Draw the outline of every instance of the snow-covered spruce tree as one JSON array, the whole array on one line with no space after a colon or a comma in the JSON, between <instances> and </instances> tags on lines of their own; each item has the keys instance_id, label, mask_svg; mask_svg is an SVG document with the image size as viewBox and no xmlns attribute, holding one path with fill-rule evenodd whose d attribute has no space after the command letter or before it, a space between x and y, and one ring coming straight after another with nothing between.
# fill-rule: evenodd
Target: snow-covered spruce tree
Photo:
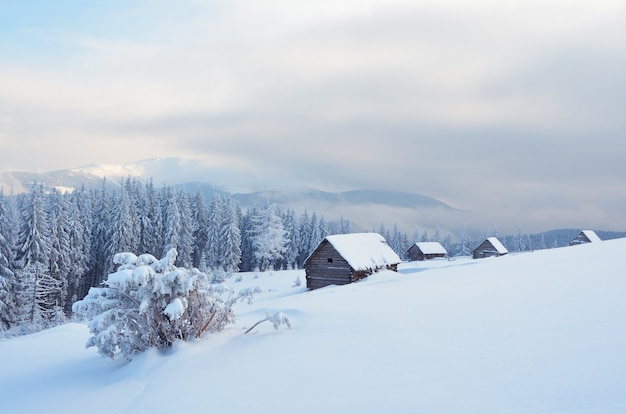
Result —
<instances>
[{"instance_id":1,"label":"snow-covered spruce tree","mask_svg":"<svg viewBox=\"0 0 626 414\"><path fill-rule=\"evenodd\" d=\"M248 210L246 214L242 217L241 224L241 261L240 270L245 272L254 270L255 261L252 240L254 235L252 227L252 218L259 214L255 207Z\"/></svg>"},{"instance_id":2,"label":"snow-covered spruce tree","mask_svg":"<svg viewBox=\"0 0 626 414\"><path fill-rule=\"evenodd\" d=\"M220 195L215 195L211 201L209 210L206 252L207 266L209 269L216 270L222 268L223 248L224 248L221 237L221 233L224 221L223 216L223 202Z\"/></svg>"},{"instance_id":3,"label":"snow-covered spruce tree","mask_svg":"<svg viewBox=\"0 0 626 414\"><path fill-rule=\"evenodd\" d=\"M93 207L92 214L92 235L90 249L90 263L92 263L92 268L90 269L82 282L80 297L86 295L90 287L100 285L106 276L110 261L106 247L111 237L112 210L111 203L111 197L107 191L106 180L103 178L102 187L100 191L92 195L92 202L90 203Z\"/></svg>"},{"instance_id":4,"label":"snow-covered spruce tree","mask_svg":"<svg viewBox=\"0 0 626 414\"><path fill-rule=\"evenodd\" d=\"M50 234L49 271L50 280L44 279L41 283L48 284L48 290L58 286L58 290L54 290L55 296L50 296L45 299L55 307L61 307L65 310L71 308L71 303L68 303L68 293L69 279L78 276L73 272L70 254L70 237L69 206L67 198L54 188L48 198L48 210ZM79 246L72 246L79 249Z\"/></svg>"},{"instance_id":5,"label":"snow-covered spruce tree","mask_svg":"<svg viewBox=\"0 0 626 414\"><path fill-rule=\"evenodd\" d=\"M320 232L320 228L319 226L316 212L313 212L311 216L310 225L310 234L308 250L309 252L313 252L317 247L323 238L322 234Z\"/></svg>"},{"instance_id":6,"label":"snow-covered spruce tree","mask_svg":"<svg viewBox=\"0 0 626 414\"><path fill-rule=\"evenodd\" d=\"M252 218L252 243L259 270L263 271L276 268L277 262L283 259L283 255L286 249L288 233L284 228L284 224L276 204L269 204L257 215Z\"/></svg>"},{"instance_id":7,"label":"snow-covered spruce tree","mask_svg":"<svg viewBox=\"0 0 626 414\"><path fill-rule=\"evenodd\" d=\"M347 234L351 233L351 225L349 220L346 220L342 214L339 221L339 234Z\"/></svg>"},{"instance_id":8,"label":"snow-covered spruce tree","mask_svg":"<svg viewBox=\"0 0 626 414\"><path fill-rule=\"evenodd\" d=\"M311 225L309 218L308 212L309 211L305 210L300 219L299 226L299 239L300 245L298 259L298 267L301 267L304 262L311 252L310 248L310 244L312 230Z\"/></svg>"},{"instance_id":9,"label":"snow-covered spruce tree","mask_svg":"<svg viewBox=\"0 0 626 414\"><path fill-rule=\"evenodd\" d=\"M219 331L234 321L233 305L239 300L246 298L250 300L254 291L245 289L237 294L221 285L210 286L207 275L195 269L190 270L176 267L177 250L171 249L161 261L148 254L137 256L131 253L119 253L114 256L114 263L120 266L115 273L110 274L103 287L91 288L87 296L73 305L74 312L90 319L88 325L92 335L87 342L87 347L96 346L100 354L112 358L119 353L129 360L151 346L163 350L168 348L177 340L188 340L199 337L204 333Z\"/></svg>"},{"instance_id":10,"label":"snow-covered spruce tree","mask_svg":"<svg viewBox=\"0 0 626 414\"><path fill-rule=\"evenodd\" d=\"M241 231L239 225L239 216L235 202L232 198L228 198L223 201L223 206L222 225L220 235L220 240L222 247L222 265L223 269L228 275L239 271L239 266L241 262Z\"/></svg>"},{"instance_id":11,"label":"snow-covered spruce tree","mask_svg":"<svg viewBox=\"0 0 626 414\"><path fill-rule=\"evenodd\" d=\"M178 255L176 265L180 267L189 268L192 266L193 252L193 233L194 229L192 212L189 197L187 193L181 190L178 195L180 222L179 235L178 239L179 241L177 249Z\"/></svg>"},{"instance_id":12,"label":"snow-covered spruce tree","mask_svg":"<svg viewBox=\"0 0 626 414\"><path fill-rule=\"evenodd\" d=\"M134 202L134 197L130 192L130 187L122 187L117 197L113 199L110 236L106 245L107 258L112 258L117 252L124 251L135 251L139 244L139 223L137 217L137 208ZM107 274L112 272L113 268L113 264L108 262Z\"/></svg>"},{"instance_id":13,"label":"snow-covered spruce tree","mask_svg":"<svg viewBox=\"0 0 626 414\"><path fill-rule=\"evenodd\" d=\"M283 220L285 227L285 229L289 234L286 246L286 250L284 255L285 269L296 269L298 265L297 261L299 252L300 238L300 234L294 209L289 209L284 215Z\"/></svg>"},{"instance_id":14,"label":"snow-covered spruce tree","mask_svg":"<svg viewBox=\"0 0 626 414\"><path fill-rule=\"evenodd\" d=\"M15 284L15 280L14 273L11 269L11 252L9 239L6 235L9 224L9 217L6 200L0 187L0 331L10 328L15 318L15 303L13 293L13 288Z\"/></svg>"},{"instance_id":15,"label":"snow-covered spruce tree","mask_svg":"<svg viewBox=\"0 0 626 414\"><path fill-rule=\"evenodd\" d=\"M526 248L525 241L526 241L522 230L522 225L518 226L518 230L517 234L514 239L512 251L515 252L521 252L527 250Z\"/></svg>"},{"instance_id":16,"label":"snow-covered spruce tree","mask_svg":"<svg viewBox=\"0 0 626 414\"><path fill-rule=\"evenodd\" d=\"M470 247L471 241L466 231L465 227L461 230L460 234L456 256L470 256L472 252Z\"/></svg>"},{"instance_id":17,"label":"snow-covered spruce tree","mask_svg":"<svg viewBox=\"0 0 626 414\"><path fill-rule=\"evenodd\" d=\"M206 249L208 237L208 210L202 192L198 188L193 204L192 212L194 220L194 225L192 237L193 241L192 266L201 269L206 263Z\"/></svg>"},{"instance_id":18,"label":"snow-covered spruce tree","mask_svg":"<svg viewBox=\"0 0 626 414\"><path fill-rule=\"evenodd\" d=\"M58 313L57 303L49 298L60 296L61 286L53 282L49 274L49 256L51 247L49 230L42 186L34 184L28 194L22 197L19 231L17 239L16 270L16 296L17 312L16 316L17 324L23 326L23 332L31 332L47 327L49 322L53 320Z\"/></svg>"},{"instance_id":19,"label":"snow-covered spruce tree","mask_svg":"<svg viewBox=\"0 0 626 414\"><path fill-rule=\"evenodd\" d=\"M69 242L71 247L69 254L71 264L72 274L68 281L68 298L66 306L66 314L70 315L72 303L85 296L86 292L83 287L88 276L89 270L94 266L90 256L92 237L92 229L93 225L91 207L91 200L84 188L71 193L71 199L69 217Z\"/></svg>"},{"instance_id":20,"label":"snow-covered spruce tree","mask_svg":"<svg viewBox=\"0 0 626 414\"><path fill-rule=\"evenodd\" d=\"M161 251L161 247L160 240L157 244L157 236L160 230L159 222L160 218L160 207L157 203L157 199L152 180L151 179L146 182L145 186L139 193L137 206L139 230L139 237L138 252L149 253L154 255Z\"/></svg>"}]
</instances>

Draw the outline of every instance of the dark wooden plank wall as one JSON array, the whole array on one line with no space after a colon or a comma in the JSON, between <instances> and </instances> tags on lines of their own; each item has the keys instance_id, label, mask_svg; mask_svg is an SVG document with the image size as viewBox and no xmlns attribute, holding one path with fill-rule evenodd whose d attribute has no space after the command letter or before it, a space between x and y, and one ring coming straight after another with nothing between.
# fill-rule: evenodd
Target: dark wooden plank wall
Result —
<instances>
[{"instance_id":1,"label":"dark wooden plank wall","mask_svg":"<svg viewBox=\"0 0 626 414\"><path fill-rule=\"evenodd\" d=\"M308 260L305 269L308 289L315 289L333 284L338 285L344 285L352 282L353 272L350 266L347 262L335 249L329 242L324 241L320 247L316 250ZM327 260L332 258L332 263Z\"/></svg>"},{"instance_id":2,"label":"dark wooden plank wall","mask_svg":"<svg viewBox=\"0 0 626 414\"><path fill-rule=\"evenodd\" d=\"M576 245L585 243L589 243L590 241L586 235L582 232L569 242L569 246Z\"/></svg>"},{"instance_id":3,"label":"dark wooden plank wall","mask_svg":"<svg viewBox=\"0 0 626 414\"><path fill-rule=\"evenodd\" d=\"M419 247L415 244L414 245L410 247L408 251L409 255L409 260L414 261L418 260L420 261L425 260L429 260L435 258L444 258L445 256L446 255L440 253L436 254L424 254Z\"/></svg>"},{"instance_id":4,"label":"dark wooden plank wall","mask_svg":"<svg viewBox=\"0 0 626 414\"><path fill-rule=\"evenodd\" d=\"M490 257L495 256L500 256L500 254L494 246L487 240L485 240L474 250L473 255L474 259Z\"/></svg>"},{"instance_id":5,"label":"dark wooden plank wall","mask_svg":"<svg viewBox=\"0 0 626 414\"><path fill-rule=\"evenodd\" d=\"M421 251L416 244L414 244L409 248L408 252L409 254L409 258L411 261L422 260L424 259L420 259L420 255Z\"/></svg>"}]
</instances>

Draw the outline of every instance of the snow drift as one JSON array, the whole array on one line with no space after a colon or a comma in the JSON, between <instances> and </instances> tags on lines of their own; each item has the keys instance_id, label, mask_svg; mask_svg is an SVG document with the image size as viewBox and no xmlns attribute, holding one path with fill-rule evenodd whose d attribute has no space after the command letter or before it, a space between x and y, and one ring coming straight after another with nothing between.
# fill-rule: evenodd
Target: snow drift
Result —
<instances>
[{"instance_id":1,"label":"snow drift","mask_svg":"<svg viewBox=\"0 0 626 414\"><path fill-rule=\"evenodd\" d=\"M310 291L292 284L299 272L242 273L238 288L262 286L264 290L252 305L237 304L238 323L221 332L190 343L179 343L166 355L150 349L129 363L101 358L94 349L83 349L89 333L84 325L70 324L28 336L1 341L0 402L4 413L106 413L193 412L204 409L226 413L295 413L344 412L375 413L626 413L626 334L623 319L626 314L624 260L626 240L620 240L479 260L431 261L401 265L399 273L381 272L355 284ZM281 312L290 318L292 329L274 330L270 324L261 324L247 336L242 333L267 314Z\"/></svg>"}]
</instances>

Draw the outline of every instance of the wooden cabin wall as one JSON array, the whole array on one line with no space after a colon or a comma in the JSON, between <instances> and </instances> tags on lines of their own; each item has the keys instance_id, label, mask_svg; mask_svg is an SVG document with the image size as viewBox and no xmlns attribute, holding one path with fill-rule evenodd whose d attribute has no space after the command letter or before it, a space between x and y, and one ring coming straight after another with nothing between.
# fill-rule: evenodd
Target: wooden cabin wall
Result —
<instances>
[{"instance_id":1,"label":"wooden cabin wall","mask_svg":"<svg viewBox=\"0 0 626 414\"><path fill-rule=\"evenodd\" d=\"M473 255L474 259L490 257L495 256L499 256L500 254L494 246L487 240L486 240L474 250Z\"/></svg>"},{"instance_id":2,"label":"wooden cabin wall","mask_svg":"<svg viewBox=\"0 0 626 414\"><path fill-rule=\"evenodd\" d=\"M580 244L589 243L590 241L585 234L581 232L580 234L579 234L573 239L569 242L570 247L571 246Z\"/></svg>"},{"instance_id":3,"label":"wooden cabin wall","mask_svg":"<svg viewBox=\"0 0 626 414\"><path fill-rule=\"evenodd\" d=\"M353 280L353 273L351 268L347 262L334 248L330 243L324 242L312 255L307 261L305 268L307 284L307 289L315 289L330 285L342 285L351 283ZM332 263L327 260L332 258Z\"/></svg>"}]
</instances>

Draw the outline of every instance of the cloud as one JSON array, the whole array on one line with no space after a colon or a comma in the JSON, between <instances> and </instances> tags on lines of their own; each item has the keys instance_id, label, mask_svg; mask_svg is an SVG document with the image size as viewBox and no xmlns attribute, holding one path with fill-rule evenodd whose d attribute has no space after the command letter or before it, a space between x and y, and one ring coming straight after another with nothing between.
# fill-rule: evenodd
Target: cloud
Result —
<instances>
[{"instance_id":1,"label":"cloud","mask_svg":"<svg viewBox=\"0 0 626 414\"><path fill-rule=\"evenodd\" d=\"M619 1L466 2L462 1L320 1L311 3L238 1L234 2L184 2L174 7L165 2L136 2L129 6L74 11L81 24L67 18L32 21L36 28L5 28L14 39L29 32L22 51L4 46L0 67L0 151L0 163L19 169L58 169L96 162L123 163L164 155L219 157L229 164L251 171L265 183L289 177L291 183L338 190L379 186L428 194L465 208L498 214L510 221L527 216L535 221L558 220L557 210L570 209L572 224L586 213L606 222L621 211L615 206L624 201L616 190L625 173L619 155L624 153L626 86L623 75L626 68L626 7Z\"/></svg>"}]
</instances>

